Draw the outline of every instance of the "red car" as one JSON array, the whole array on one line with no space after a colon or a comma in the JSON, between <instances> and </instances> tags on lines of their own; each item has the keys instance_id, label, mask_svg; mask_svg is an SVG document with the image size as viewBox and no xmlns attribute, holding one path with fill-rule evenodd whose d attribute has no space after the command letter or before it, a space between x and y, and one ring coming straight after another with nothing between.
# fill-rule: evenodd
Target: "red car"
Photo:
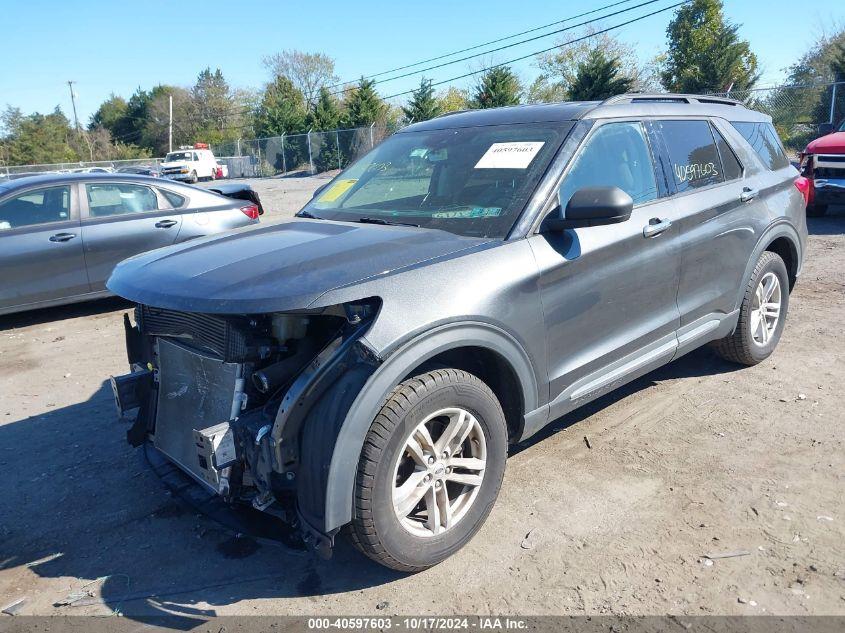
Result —
<instances>
[{"instance_id":1,"label":"red car","mask_svg":"<svg viewBox=\"0 0 845 633\"><path fill-rule=\"evenodd\" d=\"M808 179L810 186L807 210L807 215L814 217L825 216L830 204L845 204L845 120L837 126L826 124L820 128L824 135L808 144L807 148L800 156L800 174Z\"/></svg>"}]
</instances>

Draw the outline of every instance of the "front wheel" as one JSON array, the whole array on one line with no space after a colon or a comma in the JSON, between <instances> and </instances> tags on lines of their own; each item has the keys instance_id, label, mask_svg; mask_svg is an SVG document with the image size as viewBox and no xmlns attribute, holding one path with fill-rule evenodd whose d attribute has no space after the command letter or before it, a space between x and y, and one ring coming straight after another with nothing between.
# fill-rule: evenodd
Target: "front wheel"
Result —
<instances>
[{"instance_id":1,"label":"front wheel","mask_svg":"<svg viewBox=\"0 0 845 633\"><path fill-rule=\"evenodd\" d=\"M195 184L199 181L196 171L192 171L190 175L190 182L191 184Z\"/></svg>"},{"instance_id":2,"label":"front wheel","mask_svg":"<svg viewBox=\"0 0 845 633\"><path fill-rule=\"evenodd\" d=\"M408 572L419 571L439 563L465 545L484 523L498 495L504 471L507 452L507 434L505 418L500 404L488 386L474 375L455 369L442 369L425 373L401 383L392 393L371 425L360 457L356 479L353 518L349 531L353 542L364 554L387 567Z\"/></svg>"},{"instance_id":3,"label":"front wheel","mask_svg":"<svg viewBox=\"0 0 845 633\"><path fill-rule=\"evenodd\" d=\"M772 354L781 336L787 315L789 300L789 280L786 267L781 257L774 252L766 251L760 257L749 280L740 309L738 324L734 332L729 336L714 342L715 351L726 360L750 366L760 363Z\"/></svg>"}]
</instances>

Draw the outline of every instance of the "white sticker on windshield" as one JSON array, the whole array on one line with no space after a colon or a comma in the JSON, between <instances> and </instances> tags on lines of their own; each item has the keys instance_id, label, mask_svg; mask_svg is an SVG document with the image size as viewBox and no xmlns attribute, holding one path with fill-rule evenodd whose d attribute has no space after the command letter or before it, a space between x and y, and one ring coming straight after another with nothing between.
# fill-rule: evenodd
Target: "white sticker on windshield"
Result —
<instances>
[{"instance_id":1,"label":"white sticker on windshield","mask_svg":"<svg viewBox=\"0 0 845 633\"><path fill-rule=\"evenodd\" d=\"M494 143L481 158L475 166L476 169L526 169L545 142L508 142L506 143Z\"/></svg>"}]
</instances>

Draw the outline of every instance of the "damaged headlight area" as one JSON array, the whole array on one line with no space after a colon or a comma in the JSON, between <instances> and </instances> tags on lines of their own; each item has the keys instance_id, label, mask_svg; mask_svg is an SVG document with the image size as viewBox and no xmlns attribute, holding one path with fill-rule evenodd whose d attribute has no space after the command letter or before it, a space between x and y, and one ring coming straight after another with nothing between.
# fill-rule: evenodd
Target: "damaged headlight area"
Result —
<instances>
[{"instance_id":1,"label":"damaged headlight area","mask_svg":"<svg viewBox=\"0 0 845 633\"><path fill-rule=\"evenodd\" d=\"M332 538L309 528L308 512L319 512L326 458L330 460L334 439L352 399L380 362L361 338L381 306L376 298L323 309L285 313L234 315L187 313L138 304L133 324L127 314L124 321L131 374L111 378L119 415L136 415L126 437L134 447L149 442L196 481L233 503L246 503L302 527L305 538L319 548L327 548Z\"/></svg>"}]
</instances>

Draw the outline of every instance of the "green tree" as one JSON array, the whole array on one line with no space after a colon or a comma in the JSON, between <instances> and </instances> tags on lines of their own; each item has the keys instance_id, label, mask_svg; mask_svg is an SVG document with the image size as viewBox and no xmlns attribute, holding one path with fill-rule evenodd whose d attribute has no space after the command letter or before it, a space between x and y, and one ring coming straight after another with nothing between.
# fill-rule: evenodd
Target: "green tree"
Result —
<instances>
[{"instance_id":1,"label":"green tree","mask_svg":"<svg viewBox=\"0 0 845 633\"><path fill-rule=\"evenodd\" d=\"M751 50L748 41L740 39L738 33L739 27L724 18L722 0L694 0L689 4L681 6L667 28L668 49L661 79L664 87L672 92L699 93L751 89L758 80L757 59Z\"/></svg>"},{"instance_id":2,"label":"green tree","mask_svg":"<svg viewBox=\"0 0 845 633\"><path fill-rule=\"evenodd\" d=\"M413 91L408 105L402 108L404 114L406 119L411 122L419 122L428 120L441 114L442 110L439 101L435 98L433 84L432 80L428 80L423 77L420 82L419 88Z\"/></svg>"},{"instance_id":3,"label":"green tree","mask_svg":"<svg viewBox=\"0 0 845 633\"><path fill-rule=\"evenodd\" d=\"M4 133L0 141L3 159L8 165L40 164L79 161L81 157L69 142L72 132L70 123L59 107L47 115L36 113L26 116L17 108L7 107L2 116Z\"/></svg>"},{"instance_id":4,"label":"green tree","mask_svg":"<svg viewBox=\"0 0 845 633\"><path fill-rule=\"evenodd\" d=\"M306 103L311 106L317 102L321 88L337 83L338 79L334 73L335 63L332 58L322 53L307 53L296 50L287 50L268 56L263 59L264 66L271 71L273 77L285 77L302 93Z\"/></svg>"},{"instance_id":5,"label":"green tree","mask_svg":"<svg viewBox=\"0 0 845 633\"><path fill-rule=\"evenodd\" d=\"M594 48L588 58L579 64L575 78L567 92L568 99L574 101L600 101L615 95L629 92L633 85L633 79L621 75L619 59L607 56L601 48Z\"/></svg>"},{"instance_id":6,"label":"green tree","mask_svg":"<svg viewBox=\"0 0 845 633\"><path fill-rule=\"evenodd\" d=\"M343 114L339 100L325 87L321 87L319 95L315 104L309 113L307 119L307 125L310 129L322 131L325 130L334 130L340 128Z\"/></svg>"},{"instance_id":7,"label":"green tree","mask_svg":"<svg viewBox=\"0 0 845 633\"><path fill-rule=\"evenodd\" d=\"M459 89L451 85L447 90L439 95L437 99L439 108L443 112L453 112L468 109L468 96L467 91Z\"/></svg>"},{"instance_id":8,"label":"green tree","mask_svg":"<svg viewBox=\"0 0 845 633\"><path fill-rule=\"evenodd\" d=\"M522 91L520 81L513 71L508 66L498 66L488 70L482 74L475 88L473 97L469 104L471 108L492 108L519 104Z\"/></svg>"},{"instance_id":9,"label":"green tree","mask_svg":"<svg viewBox=\"0 0 845 633\"><path fill-rule=\"evenodd\" d=\"M566 100L568 91L576 79L580 66L586 63L596 49L601 50L607 59L617 59L619 75L630 80L630 89L643 92L657 91L660 85L654 61L642 65L635 46L620 39L609 33L596 33L594 29L588 29L558 42L561 46L555 51L538 55L534 64L540 69L540 74L528 89L527 100L531 103L546 103ZM568 45L569 39L580 40Z\"/></svg>"},{"instance_id":10,"label":"green tree","mask_svg":"<svg viewBox=\"0 0 845 633\"><path fill-rule=\"evenodd\" d=\"M256 111L254 126L256 134L261 137L279 136L283 134L291 134L305 131L306 115L305 103L302 94L289 79L278 75L272 82L265 87Z\"/></svg>"},{"instance_id":11,"label":"green tree","mask_svg":"<svg viewBox=\"0 0 845 633\"><path fill-rule=\"evenodd\" d=\"M345 108L345 124L351 127L366 127L376 123L383 123L387 112L387 106L375 90L375 82L362 77L357 86L347 92L344 104Z\"/></svg>"},{"instance_id":12,"label":"green tree","mask_svg":"<svg viewBox=\"0 0 845 633\"><path fill-rule=\"evenodd\" d=\"M128 106L126 100L112 93L108 99L101 104L91 119L89 126L91 130L101 126L108 130L110 133L114 133L115 129L123 122L127 114Z\"/></svg>"}]
</instances>

